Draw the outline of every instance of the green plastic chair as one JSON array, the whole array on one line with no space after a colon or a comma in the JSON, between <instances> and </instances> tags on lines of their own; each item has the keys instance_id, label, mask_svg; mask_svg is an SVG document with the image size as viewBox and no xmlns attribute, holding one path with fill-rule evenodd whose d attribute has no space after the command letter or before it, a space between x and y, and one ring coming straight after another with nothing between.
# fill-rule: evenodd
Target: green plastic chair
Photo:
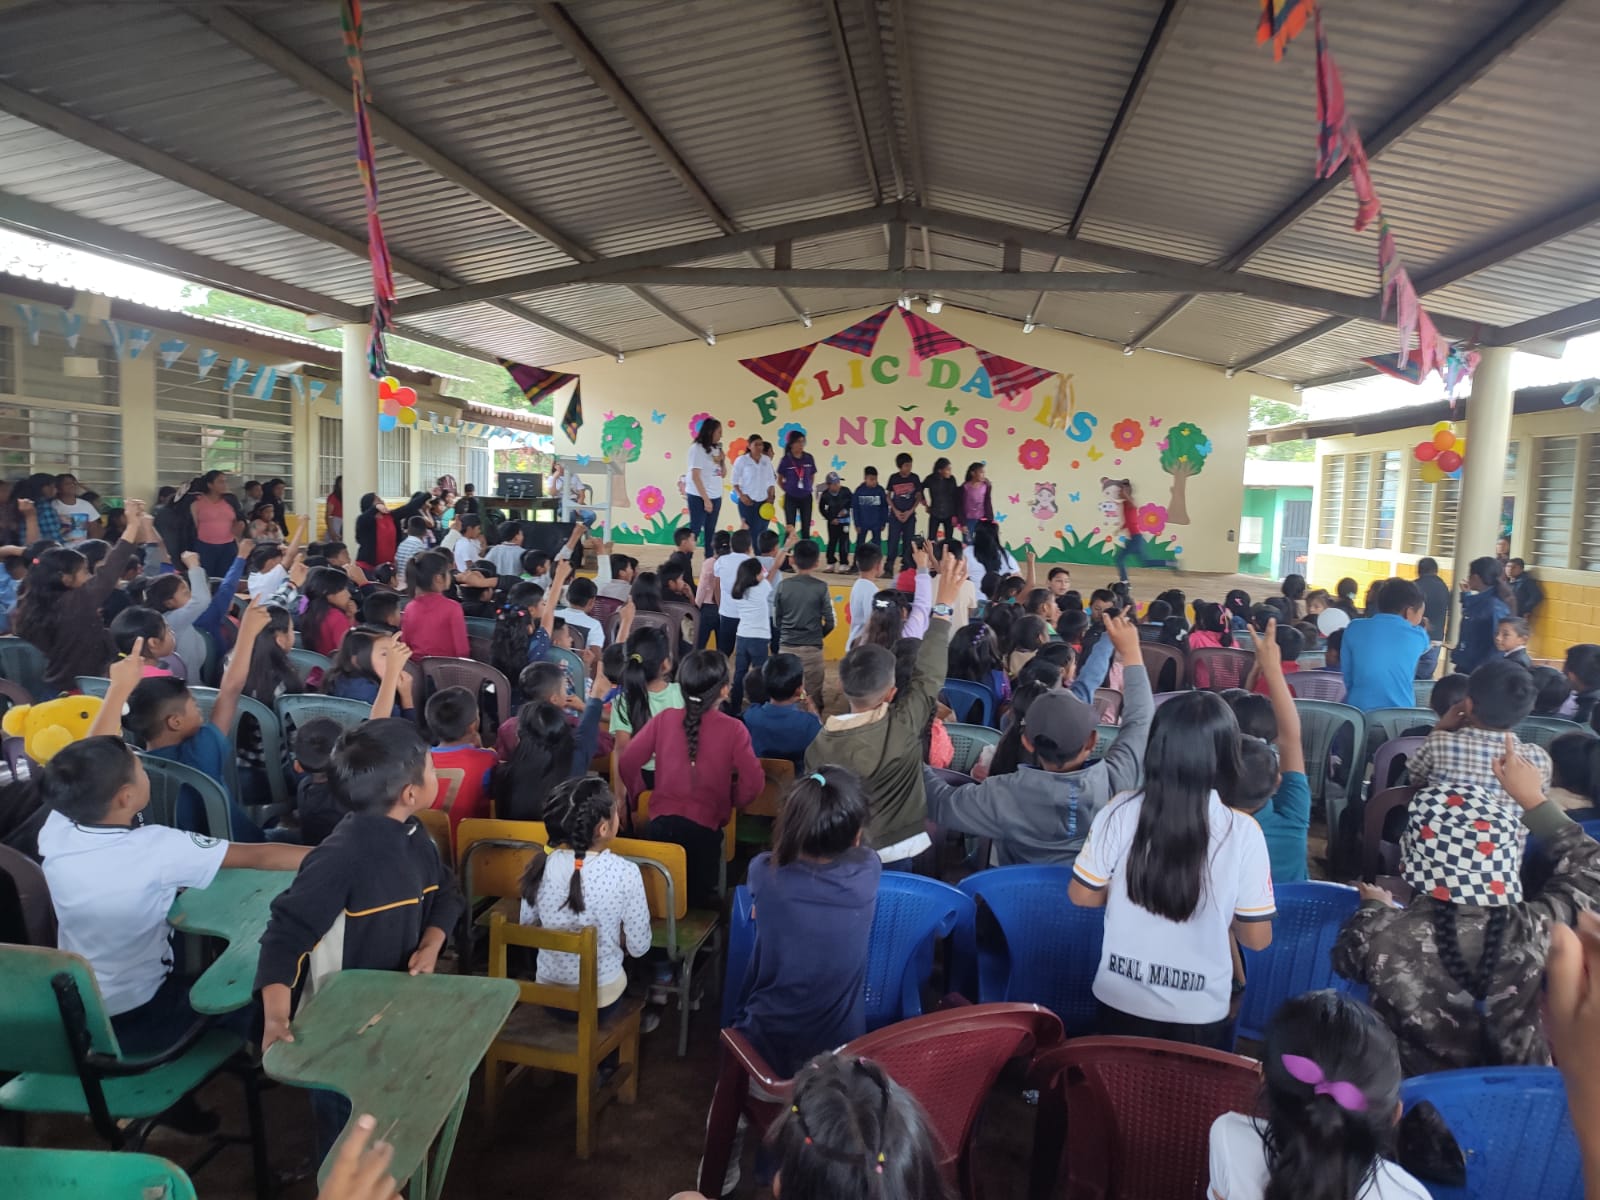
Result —
<instances>
[{"instance_id":1,"label":"green plastic chair","mask_svg":"<svg viewBox=\"0 0 1600 1200\"><path fill-rule=\"evenodd\" d=\"M205 814L207 828L201 832L222 840L232 840L233 832L229 794L223 785L197 769L141 751L135 751L143 761L150 783L150 803L143 813L146 822L179 828L177 815L183 789L187 787L198 794Z\"/></svg>"},{"instance_id":2,"label":"green plastic chair","mask_svg":"<svg viewBox=\"0 0 1600 1200\"><path fill-rule=\"evenodd\" d=\"M0 945L0 976L7 982L0 990L0 1073L14 1075L0 1090L0 1109L23 1114L69 1114L86 1116L112 1149L140 1149L162 1115L224 1068L237 1065L245 1090L257 1194L263 1200L270 1192L260 1100L253 1071L243 1057L244 1039L234 1034L210 1030L207 1020L198 1021L175 1045L155 1055L133 1060L123 1055L92 972L84 958L58 949ZM82 1194L111 1197L113 1192L85 1187Z\"/></svg>"},{"instance_id":3,"label":"green plastic chair","mask_svg":"<svg viewBox=\"0 0 1600 1200\"><path fill-rule=\"evenodd\" d=\"M1120 726L1110 725L1098 725L1095 732L1096 739L1094 749L1092 753L1094 757L1101 757L1116 740L1120 733Z\"/></svg>"},{"instance_id":4,"label":"green plastic chair","mask_svg":"<svg viewBox=\"0 0 1600 1200\"><path fill-rule=\"evenodd\" d=\"M1379 745L1399 737L1408 729L1420 726L1432 727L1438 718L1431 708L1422 707L1375 708L1365 713L1365 721L1370 739Z\"/></svg>"},{"instance_id":5,"label":"green plastic chair","mask_svg":"<svg viewBox=\"0 0 1600 1200\"><path fill-rule=\"evenodd\" d=\"M546 652L547 660L562 665L565 670L575 695L582 699L588 696L589 683L582 658L574 651L558 647L550 647Z\"/></svg>"},{"instance_id":6,"label":"green plastic chair","mask_svg":"<svg viewBox=\"0 0 1600 1200\"><path fill-rule=\"evenodd\" d=\"M949 768L967 775L977 763L985 746L997 746L1002 736L1000 731L988 727L956 722L946 722L945 729L951 740L955 754Z\"/></svg>"},{"instance_id":7,"label":"green plastic chair","mask_svg":"<svg viewBox=\"0 0 1600 1200\"><path fill-rule=\"evenodd\" d=\"M0 1179L6 1180L9 1200L63 1200L70 1197L94 1197L98 1200L198 1200L189 1175L168 1160L151 1155L97 1151L0 1147Z\"/></svg>"},{"instance_id":8,"label":"green plastic chair","mask_svg":"<svg viewBox=\"0 0 1600 1200\"><path fill-rule=\"evenodd\" d=\"M1516 726L1514 732L1521 741L1536 744L1547 750L1556 738L1569 733L1580 733L1591 737L1595 736L1594 730L1589 726L1561 718L1531 715Z\"/></svg>"},{"instance_id":9,"label":"green plastic chair","mask_svg":"<svg viewBox=\"0 0 1600 1200\"><path fill-rule=\"evenodd\" d=\"M469 637L480 637L491 640L495 632L496 622L495 618L479 617L466 617L465 622Z\"/></svg>"},{"instance_id":10,"label":"green plastic chair","mask_svg":"<svg viewBox=\"0 0 1600 1200\"><path fill-rule=\"evenodd\" d=\"M275 706L283 738L290 737L298 725L315 718L328 717L338 722L346 729L351 729L368 719L372 706L364 702L344 697L323 695L316 693L286 694L277 699Z\"/></svg>"},{"instance_id":11,"label":"green plastic chair","mask_svg":"<svg viewBox=\"0 0 1600 1200\"><path fill-rule=\"evenodd\" d=\"M107 677L83 676L77 676L75 682L79 691L88 696L105 697L108 693L111 680Z\"/></svg>"},{"instance_id":12,"label":"green plastic chair","mask_svg":"<svg viewBox=\"0 0 1600 1200\"><path fill-rule=\"evenodd\" d=\"M15 636L2 636L0 640L0 676L18 684L28 691L36 703L52 698L57 693L45 680L47 662L42 652L30 642Z\"/></svg>"},{"instance_id":13,"label":"green plastic chair","mask_svg":"<svg viewBox=\"0 0 1600 1200\"><path fill-rule=\"evenodd\" d=\"M332 667L332 660L322 654L297 646L288 651L288 658L302 678L307 677L313 669L320 669L325 677Z\"/></svg>"},{"instance_id":14,"label":"green plastic chair","mask_svg":"<svg viewBox=\"0 0 1600 1200\"><path fill-rule=\"evenodd\" d=\"M1425 706L1429 705L1436 680L1420 680L1413 683L1414 698L1418 706Z\"/></svg>"},{"instance_id":15,"label":"green plastic chair","mask_svg":"<svg viewBox=\"0 0 1600 1200\"><path fill-rule=\"evenodd\" d=\"M1294 703L1300 716L1309 787L1314 801L1322 801L1326 808L1330 842L1337 840L1340 816L1347 805L1349 793L1359 788L1364 775L1366 756L1366 726L1362 711L1350 705L1326 701L1296 699ZM1336 799L1328 788L1331 751L1336 738L1343 731L1350 732L1351 760L1346 765L1345 790Z\"/></svg>"}]
</instances>

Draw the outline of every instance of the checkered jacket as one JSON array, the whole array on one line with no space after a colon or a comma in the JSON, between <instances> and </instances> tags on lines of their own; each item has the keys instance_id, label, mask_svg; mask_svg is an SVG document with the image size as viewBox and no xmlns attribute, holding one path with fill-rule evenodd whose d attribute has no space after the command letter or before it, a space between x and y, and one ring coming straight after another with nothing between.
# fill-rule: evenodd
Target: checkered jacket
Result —
<instances>
[{"instance_id":1,"label":"checkered jacket","mask_svg":"<svg viewBox=\"0 0 1600 1200\"><path fill-rule=\"evenodd\" d=\"M1434 730L1407 763L1407 781L1411 784L1462 787L1474 784L1510 807L1516 803L1499 783L1493 771L1493 763L1504 756L1505 732L1468 727L1453 731ZM1518 740L1516 744L1518 755L1540 770L1542 790L1548 794L1552 780L1552 760L1543 747Z\"/></svg>"},{"instance_id":2,"label":"checkered jacket","mask_svg":"<svg viewBox=\"0 0 1600 1200\"><path fill-rule=\"evenodd\" d=\"M1397 1035L1404 1073L1410 1075L1484 1065L1549 1065L1551 1058L1540 1015L1541 986L1553 924L1571 924L1578 911L1600 906L1600 846L1552 802L1548 801L1522 818L1529 832L1540 839L1552 864L1551 876L1541 889L1511 907L1499 963L1486 995L1486 1020L1479 1015L1474 1000L1456 983L1439 958L1432 915L1440 902L1424 896L1399 909L1377 902L1365 902L1339 933L1331 958L1339 975L1370 987L1370 1003ZM1480 962L1488 908L1456 904L1457 942L1470 969Z\"/></svg>"}]
</instances>

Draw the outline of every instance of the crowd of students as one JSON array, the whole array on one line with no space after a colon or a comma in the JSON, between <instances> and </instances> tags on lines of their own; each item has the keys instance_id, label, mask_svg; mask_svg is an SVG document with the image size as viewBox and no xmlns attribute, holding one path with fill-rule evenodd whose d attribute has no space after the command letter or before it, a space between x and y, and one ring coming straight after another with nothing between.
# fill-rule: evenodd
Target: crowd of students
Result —
<instances>
[{"instance_id":1,"label":"crowd of students","mask_svg":"<svg viewBox=\"0 0 1600 1200\"><path fill-rule=\"evenodd\" d=\"M1094 983L1102 1030L1228 1046L1241 977L1237 950L1271 944L1275 884L1309 878L1312 801L1291 680L1307 650L1321 650L1357 708L1407 707L1443 632L1435 570L1375 585L1358 612L1352 580L1325 593L1292 576L1262 605L1237 590L1212 603L1171 589L1141 606L1123 582L1082 596L1066 568L1017 563L1000 545L981 470L958 484L944 459L926 483L904 461L883 494L888 543L828 544L833 566L851 555L856 578L840 614L851 630L830 698L822 656L836 608L801 504L783 530L710 530L710 504L655 571L624 554L601 553L596 579L574 573L588 546L582 521L556 554L526 548L520 522L494 526L472 497L423 496L396 513L363 499L354 556L342 541L251 540L240 509L221 540L227 481L201 477L181 499L198 541L173 555L159 515L130 500L117 541L35 539L25 549L12 629L43 652L50 687L106 675L106 700L88 734L12 789L13 837L42 858L65 947L89 959L124 1047L155 1047L193 1019L164 918L175 892L237 865L298 872L273 906L257 970L265 1047L293 1035L295 1003L341 968L433 972L465 901L414 815L420 810L545 822L549 842L522 879L522 921L598 934L601 1015L633 984L660 993L640 868L608 849L623 834L682 845L691 905L719 905L724 826L766 787L765 758L796 768L766 851L748 865L757 937L734 1023L780 1073L805 1072L772 1151L785 1195L858 1195L857 1159L884 1166L884 1195L936 1196L926 1128L913 1103L873 1066L825 1054L866 1031L863 986L881 872L939 872L937 830L990 840L989 866L1047 862L1073 868L1068 903L1105 908L1104 948ZM1536 710L1600 723L1600 646L1573 646L1559 672L1537 666L1497 559L1473 562L1451 674L1434 683L1435 720L1404 772L1417 787L1401 849L1409 904L1370 886L1333 952L1340 973L1369 987L1371 1008L1329 993L1291 1001L1267 1033L1264 1114L1219 1120L1212 1137L1214 1195L1415 1196L1417 1184L1389 1162L1400 1076L1474 1064L1550 1062L1537 981L1579 954L1561 932L1600 897L1600 849L1574 820L1600 805L1600 741L1575 730L1545 751L1510 732ZM1200 650L1248 643L1254 662L1244 687L1155 698L1145 642ZM229 790L230 830L210 828L197 796L178 804L178 831L142 822L150 784L124 736L150 754L193 766ZM369 719L349 731L327 718L301 722L277 762L240 704L313 690L366 704ZM475 655L502 672L517 709L498 725L468 687L417 693L411 660ZM983 716L1002 732L964 781L951 781L949 724ZM330 1147L349 1111L332 1093L315 1094L318 1141ZM572 983L573 956L540 952L539 981ZM277 773L295 797L288 813L255 820ZM761 498L753 466L734 480L741 515ZM28 535L43 534L36 498L15 498ZM329 661L304 674L291 654L297 641ZM204 713L190 687L215 681L217 696ZM788 474L804 470L804 440L790 440ZM492 637L469 633L468 618L493 619ZM204 1130L209 1114L186 1110L174 1118ZM844 512L829 480L822 515ZM914 534L917 507L929 511L929 538ZM698 479L716 468L714 429Z\"/></svg>"}]
</instances>

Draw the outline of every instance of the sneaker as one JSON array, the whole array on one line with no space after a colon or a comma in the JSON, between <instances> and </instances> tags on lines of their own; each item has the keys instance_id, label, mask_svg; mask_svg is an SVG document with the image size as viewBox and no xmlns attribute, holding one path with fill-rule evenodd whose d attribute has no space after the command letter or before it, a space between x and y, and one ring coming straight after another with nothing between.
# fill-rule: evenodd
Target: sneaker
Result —
<instances>
[{"instance_id":1,"label":"sneaker","mask_svg":"<svg viewBox=\"0 0 1600 1200\"><path fill-rule=\"evenodd\" d=\"M642 1034L653 1032L661 1025L661 1014L656 1008L647 1008L641 1016L640 1029Z\"/></svg>"}]
</instances>

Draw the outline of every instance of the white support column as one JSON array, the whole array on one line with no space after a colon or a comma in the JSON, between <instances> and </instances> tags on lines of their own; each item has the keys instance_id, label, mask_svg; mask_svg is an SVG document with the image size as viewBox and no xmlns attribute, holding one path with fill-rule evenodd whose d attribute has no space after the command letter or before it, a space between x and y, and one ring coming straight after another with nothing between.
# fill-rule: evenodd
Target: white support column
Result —
<instances>
[{"instance_id":1,"label":"white support column","mask_svg":"<svg viewBox=\"0 0 1600 1200\"><path fill-rule=\"evenodd\" d=\"M369 328L364 324L342 325L342 419L343 495L348 498L350 519L347 531L352 530L359 498L366 493L378 491L377 383L368 375L366 351Z\"/></svg>"},{"instance_id":2,"label":"white support column","mask_svg":"<svg viewBox=\"0 0 1600 1200\"><path fill-rule=\"evenodd\" d=\"M1514 350L1510 347L1486 347L1473 379L1467 434L1468 448L1460 491L1455 548L1454 579L1458 585L1468 577L1468 566L1473 559L1494 554L1499 531L1504 485L1504 471L1514 404L1510 370Z\"/></svg>"}]
</instances>

